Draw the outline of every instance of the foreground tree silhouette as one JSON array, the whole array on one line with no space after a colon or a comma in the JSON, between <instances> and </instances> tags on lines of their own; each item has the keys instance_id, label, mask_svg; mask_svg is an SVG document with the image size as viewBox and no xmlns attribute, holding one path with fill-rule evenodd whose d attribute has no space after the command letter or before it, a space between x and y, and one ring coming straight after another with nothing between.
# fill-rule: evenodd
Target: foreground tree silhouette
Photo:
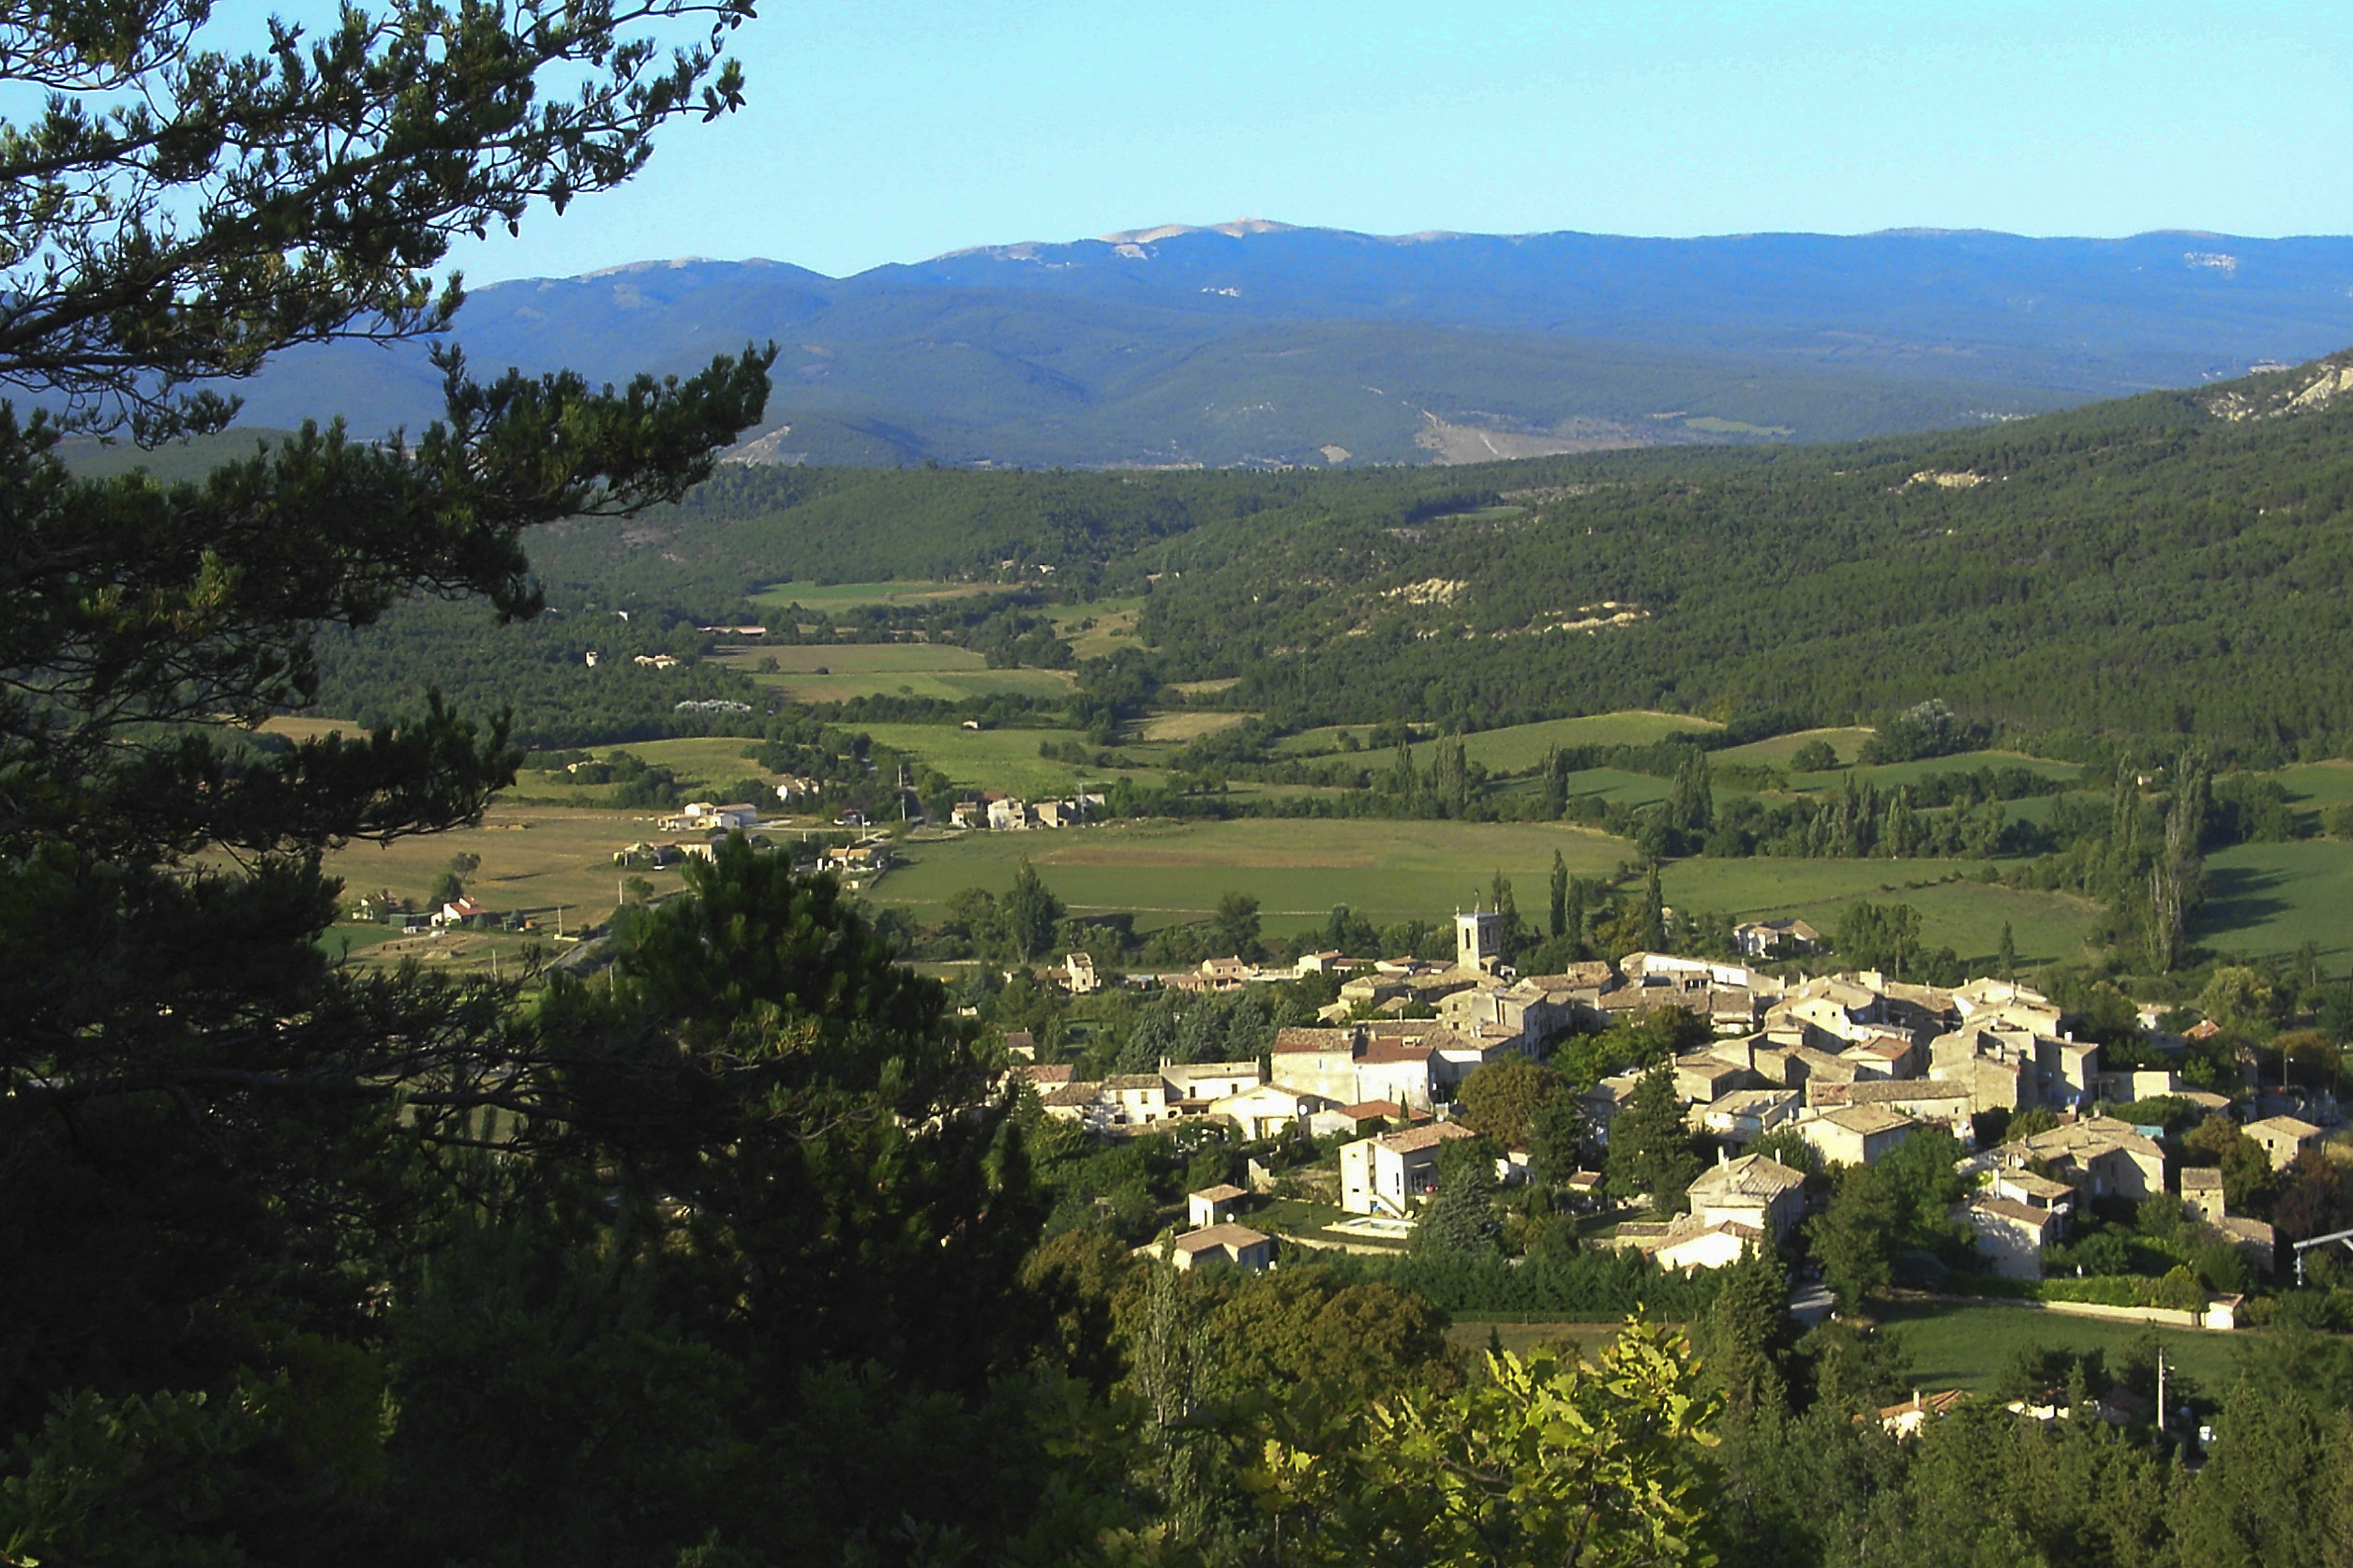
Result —
<instances>
[{"instance_id":1,"label":"foreground tree silhouette","mask_svg":"<svg viewBox=\"0 0 2353 1568\"><path fill-rule=\"evenodd\" d=\"M418 1157L483 1139L474 1115L526 1088L500 993L406 976L362 979L333 970L313 942L337 904L322 852L466 822L513 773L502 721L481 726L426 700L412 720L361 739L262 752L240 731L315 689L308 642L320 626L365 624L410 594L480 595L507 617L538 607L521 538L532 525L677 498L765 405L768 351L718 360L695 378L595 390L569 374L478 382L444 353L446 416L413 440L367 444L313 426L192 483L75 478L57 450L65 432L157 438L220 428L234 406L203 381L245 377L290 344L409 336L445 325L463 291L429 275L452 241L628 178L666 120L733 108L740 76L715 51L745 0L443 7L398 0L379 15L349 9L318 37L273 22L266 50L236 58L208 49L203 0L95 0L11 9L0 21L0 82L43 105L28 125L0 125L0 376L32 406L0 400L0 1418L10 1434L67 1423L14 1467L50 1477L0 1529L11 1554L73 1560L76 1522L106 1517L115 1556L137 1557L142 1528L179 1543L301 1537L327 1556L357 1475L322 1446L268 1437L290 1407L379 1375L339 1372L382 1296L405 1286L415 1226L447 1189ZM247 1452L277 1475L266 1510L243 1510L230 1457ZM632 28L657 22L696 27L699 41L667 58ZM173 1494L172 1448L219 1457Z\"/></svg>"}]
</instances>

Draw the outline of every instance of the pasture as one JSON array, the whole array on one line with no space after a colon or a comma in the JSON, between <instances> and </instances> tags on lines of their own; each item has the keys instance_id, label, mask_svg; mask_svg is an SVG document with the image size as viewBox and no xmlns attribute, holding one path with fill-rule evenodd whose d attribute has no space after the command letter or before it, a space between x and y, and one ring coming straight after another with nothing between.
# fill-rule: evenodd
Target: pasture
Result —
<instances>
[{"instance_id":1,"label":"pasture","mask_svg":"<svg viewBox=\"0 0 2353 1568\"><path fill-rule=\"evenodd\" d=\"M2340 971L2348 953L2353 953L2353 844L2327 841L2242 844L2217 851L2207 859L2210 896L2194 921L2193 940L2219 949L2255 954L2292 952L2307 941L2316 944L2328 968Z\"/></svg>"},{"instance_id":2,"label":"pasture","mask_svg":"<svg viewBox=\"0 0 2353 1568\"><path fill-rule=\"evenodd\" d=\"M633 842L667 837L655 829L655 813L492 803L480 826L399 840L388 845L354 844L327 857L326 870L345 883L346 901L379 889L421 903L439 874L461 852L480 857L480 865L465 879L469 894L493 910L565 908L567 924L605 920L618 902L621 873L610 863L613 852ZM681 886L676 871L639 871L662 892Z\"/></svg>"},{"instance_id":3,"label":"pasture","mask_svg":"<svg viewBox=\"0 0 2353 1568\"><path fill-rule=\"evenodd\" d=\"M1649 745L1676 735L1703 733L1723 727L1719 724L1692 716L1641 710L1634 710L1529 724L1476 732L1461 737L1466 760L1481 764L1491 772L1522 772L1540 767L1547 752L1553 747L1597 745ZM1360 745L1369 744L1370 725L1310 728L1285 739L1280 749L1296 753L1322 753L1342 748L1341 735L1353 733ZM1429 767L1436 741L1416 742L1412 750L1416 766Z\"/></svg>"},{"instance_id":4,"label":"pasture","mask_svg":"<svg viewBox=\"0 0 2353 1568\"><path fill-rule=\"evenodd\" d=\"M1250 713L1211 710L1180 710L1149 715L1139 728L1138 738L1146 742L1180 744L1236 726L1255 716Z\"/></svg>"},{"instance_id":5,"label":"pasture","mask_svg":"<svg viewBox=\"0 0 2353 1568\"><path fill-rule=\"evenodd\" d=\"M945 644L879 643L727 649L714 655L715 661L752 675L757 683L779 689L794 703L841 702L862 695L910 695L953 701L1002 693L1050 697L1066 694L1075 682L1071 672L1035 669L992 669L978 650ZM775 670L764 668L772 660Z\"/></svg>"},{"instance_id":6,"label":"pasture","mask_svg":"<svg viewBox=\"0 0 2353 1568\"><path fill-rule=\"evenodd\" d=\"M1859 901L1910 903L1921 912L1923 944L1931 949L1947 945L1981 968L1998 950L2001 925L2010 923L2021 963L2031 965L2077 961L2100 911L2091 902L2069 895L2016 889L1974 880L1984 862L1961 860L1738 859L1693 859L1668 863L1661 876L1667 903L1683 911L1731 914L1742 918L1798 917L1830 935L1846 907Z\"/></svg>"},{"instance_id":7,"label":"pasture","mask_svg":"<svg viewBox=\"0 0 2353 1568\"><path fill-rule=\"evenodd\" d=\"M2353 762L2335 760L2287 767L2271 775L2283 785L2301 814L2308 830L2318 831L2318 814L2328 807L2353 801Z\"/></svg>"},{"instance_id":8,"label":"pasture","mask_svg":"<svg viewBox=\"0 0 2353 1568\"><path fill-rule=\"evenodd\" d=\"M918 757L962 787L994 789L1027 797L1068 794L1082 778L1092 781L1107 777L1102 770L1039 756L1041 743L1068 741L1079 738L1070 731L1020 729L968 730L954 725L885 723L853 725L877 743Z\"/></svg>"},{"instance_id":9,"label":"pasture","mask_svg":"<svg viewBox=\"0 0 2353 1568\"><path fill-rule=\"evenodd\" d=\"M1999 751L1986 751L1852 769L1852 775L1883 790L1912 784L1937 774L1973 771L1980 769L2019 768L2043 777L2074 782L2083 774L2078 765ZM1841 786L1848 771L1798 775L1791 783L1799 789L1834 789Z\"/></svg>"},{"instance_id":10,"label":"pasture","mask_svg":"<svg viewBox=\"0 0 2353 1568\"><path fill-rule=\"evenodd\" d=\"M952 894L970 886L1004 893L1026 857L1074 914L1134 911L1147 928L1206 918L1229 890L1256 896L1267 933L1280 935L1319 925L1341 903L1382 924L1406 919L1444 920L1484 896L1495 870L1511 876L1521 911L1541 920L1552 854L1558 849L1577 875L1608 875L1632 853L1623 841L1556 824L1243 819L1211 823L1121 823L1083 829L919 839L903 846L907 865L885 877L872 895L877 903L905 906L920 920L937 920Z\"/></svg>"},{"instance_id":11,"label":"pasture","mask_svg":"<svg viewBox=\"0 0 2353 1568\"><path fill-rule=\"evenodd\" d=\"M1474 733L1461 738L1466 760L1483 765L1491 772L1521 772L1540 767L1548 751L1554 747L1617 745L1645 746L1680 735L1705 733L1723 727L1714 722L1686 715L1637 710L1543 722ZM1436 741L1414 746L1416 765L1429 767Z\"/></svg>"},{"instance_id":12,"label":"pasture","mask_svg":"<svg viewBox=\"0 0 2353 1568\"><path fill-rule=\"evenodd\" d=\"M772 585L751 597L751 602L765 607L782 608L797 604L810 610L844 611L867 605L922 606L960 598L1012 591L1016 585L912 580L842 584L817 584L792 580Z\"/></svg>"},{"instance_id":13,"label":"pasture","mask_svg":"<svg viewBox=\"0 0 2353 1568\"><path fill-rule=\"evenodd\" d=\"M2131 1341L2151 1331L2142 1324L2071 1316L2024 1307L1916 1297L1889 1305L1879 1313L1882 1328L1894 1337L1911 1361L1912 1382L1926 1391L1960 1387L1981 1395L1991 1393L2021 1347L2063 1349L2079 1353L2100 1349L2113 1373ZM2190 1377L2205 1397L2219 1398L2236 1381L2240 1340L2230 1334L2159 1328L2156 1332L2170 1367Z\"/></svg>"},{"instance_id":14,"label":"pasture","mask_svg":"<svg viewBox=\"0 0 2353 1568\"><path fill-rule=\"evenodd\" d=\"M1841 727L1810 730L1783 735L1711 753L1711 761L1725 764L1786 768L1796 752L1814 740L1829 743L1840 763L1852 764L1864 743L1877 732L1867 727Z\"/></svg>"},{"instance_id":15,"label":"pasture","mask_svg":"<svg viewBox=\"0 0 2353 1568\"><path fill-rule=\"evenodd\" d=\"M1107 657L1122 647L1141 648L1136 626L1144 601L1141 597L1124 597L1055 607L1047 611L1057 635L1070 643L1076 657L1083 659Z\"/></svg>"}]
</instances>

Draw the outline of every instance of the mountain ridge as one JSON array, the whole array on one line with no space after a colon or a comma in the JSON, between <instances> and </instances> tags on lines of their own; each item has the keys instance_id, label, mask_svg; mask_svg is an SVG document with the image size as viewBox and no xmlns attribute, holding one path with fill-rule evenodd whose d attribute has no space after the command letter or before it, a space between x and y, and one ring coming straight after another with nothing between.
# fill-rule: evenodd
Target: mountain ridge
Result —
<instances>
[{"instance_id":1,"label":"mountain ridge","mask_svg":"<svg viewBox=\"0 0 2353 1568\"><path fill-rule=\"evenodd\" d=\"M577 369L596 380L686 371L748 341L784 344L768 423L746 440L794 427L772 450L811 462L1052 467L1328 465L1434 460L1427 424L1487 431L1521 450L1614 428L1624 442L1843 439L1993 421L2104 396L2211 382L2269 362L2300 363L2353 341L2353 237L2256 239L2169 230L2119 239L2033 239L1983 231L1888 231L1862 236L1765 234L1671 240L1579 233L1378 235L1239 218L1220 225L1162 225L1089 239L975 247L835 278L781 261L649 260L571 277L506 280L472 291L455 334L479 366ZM340 411L365 433L437 413L439 381L417 344L389 351L346 345L291 353L244 387L252 422L282 426Z\"/></svg>"}]
</instances>

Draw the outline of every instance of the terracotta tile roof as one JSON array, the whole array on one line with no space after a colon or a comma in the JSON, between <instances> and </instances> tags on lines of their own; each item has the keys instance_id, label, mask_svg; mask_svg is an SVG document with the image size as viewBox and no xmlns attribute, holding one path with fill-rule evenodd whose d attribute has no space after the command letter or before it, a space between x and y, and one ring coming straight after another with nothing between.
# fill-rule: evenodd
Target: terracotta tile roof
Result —
<instances>
[{"instance_id":1,"label":"terracotta tile roof","mask_svg":"<svg viewBox=\"0 0 2353 1568\"><path fill-rule=\"evenodd\" d=\"M1972 1200L1968 1206L1971 1212L1986 1214L2040 1230L2054 1222L2056 1217L2052 1211L2007 1199L1996 1197L1981 1197Z\"/></svg>"},{"instance_id":2,"label":"terracotta tile roof","mask_svg":"<svg viewBox=\"0 0 2353 1568\"><path fill-rule=\"evenodd\" d=\"M1229 1184L1220 1184L1191 1193L1189 1197L1204 1199L1216 1202L1233 1202L1249 1196L1247 1189Z\"/></svg>"},{"instance_id":3,"label":"terracotta tile roof","mask_svg":"<svg viewBox=\"0 0 2353 1568\"><path fill-rule=\"evenodd\" d=\"M1403 1114L1402 1109L1397 1102L1386 1099L1374 1099L1339 1108L1336 1113L1360 1122L1374 1117L1395 1118Z\"/></svg>"},{"instance_id":4,"label":"terracotta tile roof","mask_svg":"<svg viewBox=\"0 0 2353 1568\"><path fill-rule=\"evenodd\" d=\"M2295 1116L2280 1115L2248 1123L2242 1130L2253 1136L2259 1129L2301 1142L2319 1135L2324 1131L2322 1127Z\"/></svg>"},{"instance_id":5,"label":"terracotta tile roof","mask_svg":"<svg viewBox=\"0 0 2353 1568\"><path fill-rule=\"evenodd\" d=\"M1173 1245L1176 1250L1192 1254L1215 1248L1231 1247L1238 1249L1266 1243L1270 1238L1266 1234L1237 1224L1226 1222L1194 1231L1175 1238Z\"/></svg>"},{"instance_id":6,"label":"terracotta tile roof","mask_svg":"<svg viewBox=\"0 0 2353 1568\"><path fill-rule=\"evenodd\" d=\"M1804 1185L1805 1175L1764 1155L1748 1155L1705 1170L1690 1183L1688 1190L1694 1197L1718 1193L1768 1199Z\"/></svg>"},{"instance_id":7,"label":"terracotta tile roof","mask_svg":"<svg viewBox=\"0 0 2353 1568\"><path fill-rule=\"evenodd\" d=\"M1019 1068L1019 1072L1030 1082L1040 1085L1059 1085L1073 1082L1074 1067L1071 1064L1030 1064Z\"/></svg>"},{"instance_id":8,"label":"terracotta tile roof","mask_svg":"<svg viewBox=\"0 0 2353 1568\"><path fill-rule=\"evenodd\" d=\"M1357 1035L1353 1028L1338 1028L1288 1027L1279 1031L1274 1047L1276 1053L1344 1053L1353 1051Z\"/></svg>"},{"instance_id":9,"label":"terracotta tile roof","mask_svg":"<svg viewBox=\"0 0 2353 1568\"><path fill-rule=\"evenodd\" d=\"M1437 1123L1385 1135L1378 1140L1380 1143L1393 1152L1403 1154L1432 1147L1449 1140L1478 1136L1471 1129L1455 1123Z\"/></svg>"},{"instance_id":10,"label":"terracotta tile roof","mask_svg":"<svg viewBox=\"0 0 2353 1568\"><path fill-rule=\"evenodd\" d=\"M1933 1100L1969 1100L1971 1097L1971 1086L1955 1081L1928 1079L1870 1082L1860 1082L1842 1087L1843 1098L1849 1105L1882 1104Z\"/></svg>"},{"instance_id":11,"label":"terracotta tile roof","mask_svg":"<svg viewBox=\"0 0 2353 1568\"><path fill-rule=\"evenodd\" d=\"M1911 1118L1881 1107L1863 1105L1827 1113L1822 1119L1847 1131L1865 1136L1911 1125Z\"/></svg>"},{"instance_id":12,"label":"terracotta tile roof","mask_svg":"<svg viewBox=\"0 0 2353 1568\"><path fill-rule=\"evenodd\" d=\"M1100 1098L1102 1086L1101 1083L1081 1081L1065 1084L1043 1097L1042 1103L1048 1106L1083 1106L1095 1104Z\"/></svg>"}]
</instances>

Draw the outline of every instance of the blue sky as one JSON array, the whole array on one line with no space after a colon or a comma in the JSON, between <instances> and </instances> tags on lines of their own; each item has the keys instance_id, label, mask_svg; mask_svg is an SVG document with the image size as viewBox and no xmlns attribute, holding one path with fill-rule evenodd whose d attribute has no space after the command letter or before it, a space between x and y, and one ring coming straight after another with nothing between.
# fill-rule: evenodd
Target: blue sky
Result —
<instances>
[{"instance_id":1,"label":"blue sky","mask_svg":"<svg viewBox=\"0 0 2353 1568\"><path fill-rule=\"evenodd\" d=\"M2353 230L2353 8L2316 5L1955 4L1506 3L1502 0L875 0L768 4L735 42L750 74L750 108L724 124L677 126L637 185L458 256L473 281L573 272L654 256L771 257L836 275L969 246L1251 216L1374 231L1579 230L1655 234L1923 226L2109 235L2172 227L2266 236Z\"/></svg>"}]
</instances>

